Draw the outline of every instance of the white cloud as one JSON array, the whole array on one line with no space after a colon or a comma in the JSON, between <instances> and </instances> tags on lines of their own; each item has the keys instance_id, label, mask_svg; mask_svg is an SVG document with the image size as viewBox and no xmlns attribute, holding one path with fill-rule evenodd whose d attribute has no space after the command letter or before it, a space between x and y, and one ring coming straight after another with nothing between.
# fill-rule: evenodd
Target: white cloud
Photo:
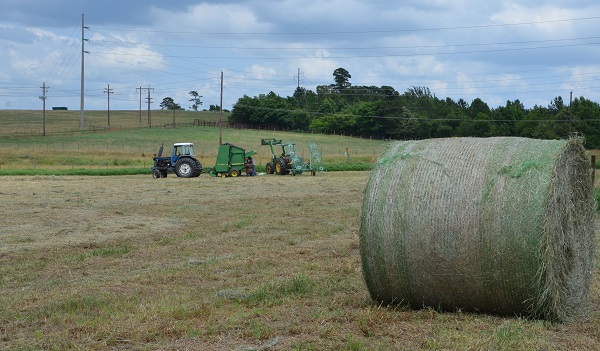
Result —
<instances>
[{"instance_id":1,"label":"white cloud","mask_svg":"<svg viewBox=\"0 0 600 351\"><path fill-rule=\"evenodd\" d=\"M553 37L558 36L564 37L572 34L573 23L562 20L569 19L574 19L588 16L588 14L572 9L548 5L541 5L536 3L533 7L528 7L517 3L510 2L504 4L503 9L489 18L494 22L504 24L529 23L535 23L530 25L523 25L518 27L522 33L529 33L533 36Z\"/></svg>"},{"instance_id":2,"label":"white cloud","mask_svg":"<svg viewBox=\"0 0 600 351\"><path fill-rule=\"evenodd\" d=\"M169 95L184 107L188 90L198 90L208 104L218 103L221 71L225 71L225 108L245 94L252 96L272 91L283 96L290 95L297 84L297 68L301 69L301 86L314 91L317 85L333 83L332 71L339 67L346 68L352 76L351 83L355 85L389 85L402 92L413 85L428 86L437 97L444 98L447 94L456 100L462 97L468 102L479 95L484 101L504 101L518 98L522 101L551 101L556 93L569 90L580 91L588 98L600 98L593 87L598 75L596 40L574 40L574 38L593 38L600 29L600 21L592 18L600 11L600 5L581 0L547 2L517 1L491 3L471 0L430 0L384 1L334 0L330 2L293 0L256 2L174 0L167 3L149 0L147 10L132 17L128 13L137 10L133 5L113 6L115 15L107 15L100 11L107 4L86 3L87 39L86 46L86 87L90 92L86 108L105 108L106 98L101 89L109 83L115 87L115 108L138 108L135 87L150 86L156 89L155 109L163 97ZM77 25L80 15L69 14L73 7L85 6L73 0L65 0L58 4L37 7L17 1L11 4L11 11L33 16L8 18L6 13L0 13L0 67L0 89L9 89L15 85L32 87L26 96L37 98L41 82L49 78L54 89L68 92L64 98L77 102L80 71L80 30ZM52 27L29 24L46 15L44 11L59 15L52 18ZM551 79L543 78L555 74L560 67L567 73ZM13 108L19 106L19 97L11 99ZM553 49L531 49L554 44ZM555 39L568 39L563 42L549 42Z\"/></svg>"},{"instance_id":3,"label":"white cloud","mask_svg":"<svg viewBox=\"0 0 600 351\"><path fill-rule=\"evenodd\" d=\"M157 23L163 30L177 32L193 32L206 33L205 37L216 34L212 33L255 33L268 32L272 26L267 23L261 23L253 13L252 10L242 5L227 5L202 3L198 5L192 6L185 11L172 12L166 9L154 8L152 11Z\"/></svg>"}]
</instances>

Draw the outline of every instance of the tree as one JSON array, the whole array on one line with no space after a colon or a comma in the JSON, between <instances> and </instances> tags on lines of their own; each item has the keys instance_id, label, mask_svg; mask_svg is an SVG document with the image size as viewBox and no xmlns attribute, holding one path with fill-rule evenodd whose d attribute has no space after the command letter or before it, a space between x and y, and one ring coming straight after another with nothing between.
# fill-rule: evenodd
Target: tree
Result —
<instances>
[{"instance_id":1,"label":"tree","mask_svg":"<svg viewBox=\"0 0 600 351\"><path fill-rule=\"evenodd\" d=\"M418 131L419 127L419 121L413 115L406 107L401 107L401 108L395 121L395 128L390 131L389 130L389 134L396 139L406 140L404 139L411 139L415 137Z\"/></svg>"},{"instance_id":2,"label":"tree","mask_svg":"<svg viewBox=\"0 0 600 351\"><path fill-rule=\"evenodd\" d=\"M335 84L335 90L340 91L351 86L351 82L350 84L349 80L351 77L350 73L347 70L343 68L338 68L333 71L333 73Z\"/></svg>"},{"instance_id":3,"label":"tree","mask_svg":"<svg viewBox=\"0 0 600 351\"><path fill-rule=\"evenodd\" d=\"M181 106L179 104L175 103L173 99L170 97L165 97L161 103L160 105L161 109L174 110L182 110Z\"/></svg>"},{"instance_id":4,"label":"tree","mask_svg":"<svg viewBox=\"0 0 600 351\"><path fill-rule=\"evenodd\" d=\"M201 100L202 96L197 93L199 92L195 91L190 91L189 94L193 97L188 101L193 102L193 103L191 107L194 111L197 111L200 105L202 105L202 101Z\"/></svg>"}]
</instances>

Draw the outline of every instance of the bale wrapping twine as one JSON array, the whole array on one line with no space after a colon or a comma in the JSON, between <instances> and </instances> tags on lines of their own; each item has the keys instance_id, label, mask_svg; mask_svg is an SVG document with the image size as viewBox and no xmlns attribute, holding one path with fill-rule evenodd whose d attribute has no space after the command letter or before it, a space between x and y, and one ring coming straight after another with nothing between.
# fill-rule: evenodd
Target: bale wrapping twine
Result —
<instances>
[{"instance_id":1,"label":"bale wrapping twine","mask_svg":"<svg viewBox=\"0 0 600 351\"><path fill-rule=\"evenodd\" d=\"M360 247L364 277L372 299L384 304L406 304L412 307L428 306L445 310L459 309L564 321L578 313L586 306L588 291L593 277L595 246L595 203L590 162L580 139L560 140L540 140L506 137L492 138L458 138L425 140L393 143L375 166L367 186L361 217Z\"/></svg>"}]
</instances>

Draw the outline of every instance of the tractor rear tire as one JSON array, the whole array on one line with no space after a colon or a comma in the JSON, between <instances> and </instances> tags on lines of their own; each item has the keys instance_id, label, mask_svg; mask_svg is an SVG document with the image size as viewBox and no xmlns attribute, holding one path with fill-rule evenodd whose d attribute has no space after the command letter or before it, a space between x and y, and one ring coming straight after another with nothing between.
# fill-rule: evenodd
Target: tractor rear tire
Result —
<instances>
[{"instance_id":1,"label":"tractor rear tire","mask_svg":"<svg viewBox=\"0 0 600 351\"><path fill-rule=\"evenodd\" d=\"M198 177L202 172L202 165L199 160L194 160L195 164L194 173L193 172L193 177Z\"/></svg>"},{"instance_id":2,"label":"tractor rear tire","mask_svg":"<svg viewBox=\"0 0 600 351\"><path fill-rule=\"evenodd\" d=\"M186 158L181 158L176 162L175 167L175 172L178 177L186 178L197 177L201 174L202 170L202 165L198 160L188 157L184 157Z\"/></svg>"},{"instance_id":3,"label":"tractor rear tire","mask_svg":"<svg viewBox=\"0 0 600 351\"><path fill-rule=\"evenodd\" d=\"M284 175L288 174L287 164L285 159L284 158L280 158L276 160L275 169L276 174L279 175Z\"/></svg>"},{"instance_id":4,"label":"tractor rear tire","mask_svg":"<svg viewBox=\"0 0 600 351\"><path fill-rule=\"evenodd\" d=\"M187 178L189 178L193 176L195 167L195 163L192 159L188 158L182 158L177 161L175 165L175 172L178 177Z\"/></svg>"},{"instance_id":5,"label":"tractor rear tire","mask_svg":"<svg viewBox=\"0 0 600 351\"><path fill-rule=\"evenodd\" d=\"M274 170L275 171L273 162L268 162L266 165L266 173L269 174L274 174Z\"/></svg>"}]
</instances>

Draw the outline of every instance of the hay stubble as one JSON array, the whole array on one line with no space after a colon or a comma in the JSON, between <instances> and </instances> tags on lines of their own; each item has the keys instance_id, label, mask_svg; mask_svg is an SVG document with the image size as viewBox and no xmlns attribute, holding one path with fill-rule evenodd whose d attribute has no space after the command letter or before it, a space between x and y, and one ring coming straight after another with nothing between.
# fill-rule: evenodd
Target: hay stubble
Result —
<instances>
[{"instance_id":1,"label":"hay stubble","mask_svg":"<svg viewBox=\"0 0 600 351\"><path fill-rule=\"evenodd\" d=\"M202 177L195 179L152 179L148 176L92 177L2 177L0 184L0 215L3 219L0 240L0 350L186 350L239 350L270 346L270 350L432 349L439 348L462 350L470 344L474 349L498 349L518 341L526 349L592 349L600 340L596 326L600 317L596 312L585 323L562 326L559 330L541 323L462 313L442 314L432 310L413 311L388 308L371 303L361 273L358 246L359 213L368 172L337 172L311 176L228 179ZM525 329L507 339L502 332ZM598 302L598 285L593 292Z\"/></svg>"}]
</instances>

